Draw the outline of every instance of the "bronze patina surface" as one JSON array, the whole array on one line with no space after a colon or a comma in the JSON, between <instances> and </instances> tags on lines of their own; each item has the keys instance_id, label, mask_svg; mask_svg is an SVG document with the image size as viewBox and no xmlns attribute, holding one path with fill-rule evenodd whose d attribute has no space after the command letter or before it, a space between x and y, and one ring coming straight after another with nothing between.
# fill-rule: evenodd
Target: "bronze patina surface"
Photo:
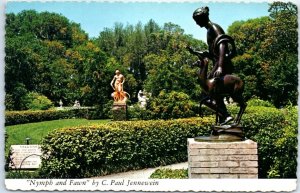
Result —
<instances>
[{"instance_id":1,"label":"bronze patina surface","mask_svg":"<svg viewBox=\"0 0 300 193\"><path fill-rule=\"evenodd\" d=\"M207 32L207 38L208 50L202 51L198 51L189 46L186 47L190 53L197 56L198 60L192 65L199 67L198 77L200 85L202 89L202 95L203 97L200 103L200 109L202 104L204 104L215 112L216 116L216 122L214 126L212 126L212 132L210 137L198 137L194 140L215 141L239 141L244 139L243 129L240 122L247 105L243 97L244 87L244 83L241 78L233 74L233 65L231 60L236 54L236 49L234 39L225 33L221 26L212 22L209 18L209 7L202 7L195 10L192 17L198 26L206 28ZM227 110L224 100L226 97L227 101L230 98L239 105L240 109L237 115L234 119ZM207 70L211 60L213 66L209 72Z\"/></svg>"},{"instance_id":2,"label":"bronze patina surface","mask_svg":"<svg viewBox=\"0 0 300 193\"><path fill-rule=\"evenodd\" d=\"M243 131L243 127L239 125L225 125L221 126L213 126L212 129L212 134L209 136L204 136L194 137L195 141L202 142L228 142L241 141L245 140L245 139Z\"/></svg>"}]
</instances>

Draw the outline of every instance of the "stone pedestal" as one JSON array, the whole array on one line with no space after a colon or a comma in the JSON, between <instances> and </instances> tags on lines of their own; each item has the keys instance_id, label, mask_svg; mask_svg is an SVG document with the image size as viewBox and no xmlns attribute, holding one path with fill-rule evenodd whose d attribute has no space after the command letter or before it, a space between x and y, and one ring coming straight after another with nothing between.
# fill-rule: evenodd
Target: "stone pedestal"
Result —
<instances>
[{"instance_id":1,"label":"stone pedestal","mask_svg":"<svg viewBox=\"0 0 300 193\"><path fill-rule=\"evenodd\" d=\"M113 105L112 110L113 120L118 121L126 120L127 116L127 107L126 102L114 102Z\"/></svg>"},{"instance_id":2,"label":"stone pedestal","mask_svg":"<svg viewBox=\"0 0 300 193\"><path fill-rule=\"evenodd\" d=\"M240 141L236 142L198 142L193 139L195 138L188 138L188 166L189 178L254 178L258 178L258 164L257 147L257 143L251 140Z\"/></svg>"}]
</instances>

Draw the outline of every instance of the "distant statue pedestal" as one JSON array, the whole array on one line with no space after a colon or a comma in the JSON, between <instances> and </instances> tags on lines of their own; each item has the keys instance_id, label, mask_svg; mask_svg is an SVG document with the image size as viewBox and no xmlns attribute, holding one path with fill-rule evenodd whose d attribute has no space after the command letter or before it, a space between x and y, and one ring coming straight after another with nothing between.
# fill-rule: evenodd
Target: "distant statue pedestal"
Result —
<instances>
[{"instance_id":1,"label":"distant statue pedestal","mask_svg":"<svg viewBox=\"0 0 300 193\"><path fill-rule=\"evenodd\" d=\"M114 102L113 105L112 110L113 120L116 121L121 121L126 120L127 116L127 106L126 102Z\"/></svg>"}]
</instances>

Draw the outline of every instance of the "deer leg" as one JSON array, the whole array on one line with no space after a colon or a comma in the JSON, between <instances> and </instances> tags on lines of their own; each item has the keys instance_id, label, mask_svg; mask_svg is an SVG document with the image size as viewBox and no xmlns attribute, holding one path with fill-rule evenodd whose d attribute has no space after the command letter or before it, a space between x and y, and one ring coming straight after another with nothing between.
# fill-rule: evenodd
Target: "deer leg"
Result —
<instances>
[{"instance_id":1,"label":"deer leg","mask_svg":"<svg viewBox=\"0 0 300 193\"><path fill-rule=\"evenodd\" d=\"M243 98L241 94L237 96L232 96L233 100L239 104L240 108L236 118L234 122L237 126L240 123L242 116L247 106L247 104L245 103Z\"/></svg>"},{"instance_id":2,"label":"deer leg","mask_svg":"<svg viewBox=\"0 0 300 193\"><path fill-rule=\"evenodd\" d=\"M218 116L219 111L218 113L219 108L218 110L218 105L216 102L216 113L215 124L217 125L219 123L220 119L219 114Z\"/></svg>"},{"instance_id":3,"label":"deer leg","mask_svg":"<svg viewBox=\"0 0 300 193\"><path fill-rule=\"evenodd\" d=\"M225 104L224 103L224 97L218 97L218 99L216 101L217 106L217 110L221 112L221 117L220 115L218 122L219 120L220 125L224 125L233 120L233 119L228 112Z\"/></svg>"},{"instance_id":4,"label":"deer leg","mask_svg":"<svg viewBox=\"0 0 300 193\"><path fill-rule=\"evenodd\" d=\"M219 116L223 116L224 113L223 113L221 109L218 108L215 102L211 97L208 97L204 99L203 100L202 104L206 105L206 106L215 112L217 112Z\"/></svg>"},{"instance_id":5,"label":"deer leg","mask_svg":"<svg viewBox=\"0 0 300 193\"><path fill-rule=\"evenodd\" d=\"M204 105L206 101L209 100L210 97L207 95L205 96L200 100L199 113L200 117L203 117L202 107L203 103Z\"/></svg>"},{"instance_id":6,"label":"deer leg","mask_svg":"<svg viewBox=\"0 0 300 193\"><path fill-rule=\"evenodd\" d=\"M235 121L235 123L237 126L240 122L243 114L246 108L247 104L243 102L244 103L240 104L240 108L239 112Z\"/></svg>"}]
</instances>

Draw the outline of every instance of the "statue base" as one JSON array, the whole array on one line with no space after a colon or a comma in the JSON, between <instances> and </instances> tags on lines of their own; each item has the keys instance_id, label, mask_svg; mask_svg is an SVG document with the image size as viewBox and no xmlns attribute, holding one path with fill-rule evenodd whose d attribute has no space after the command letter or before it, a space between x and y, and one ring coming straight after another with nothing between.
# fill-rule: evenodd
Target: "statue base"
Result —
<instances>
[{"instance_id":1,"label":"statue base","mask_svg":"<svg viewBox=\"0 0 300 193\"><path fill-rule=\"evenodd\" d=\"M112 110L113 120L116 121L122 121L127 119L127 106L126 102L114 102L113 105Z\"/></svg>"},{"instance_id":2,"label":"statue base","mask_svg":"<svg viewBox=\"0 0 300 193\"><path fill-rule=\"evenodd\" d=\"M243 131L243 127L239 125L227 125L217 126L213 125L212 128L212 132L210 136L206 136L194 137L195 141L202 142L227 142L242 141L245 139Z\"/></svg>"},{"instance_id":3,"label":"statue base","mask_svg":"<svg viewBox=\"0 0 300 193\"><path fill-rule=\"evenodd\" d=\"M251 140L238 141L234 142L198 142L193 138L188 138L187 142L188 150L188 170L189 178L205 179L210 178L218 179L223 178L251 178L258 179L258 158L257 143Z\"/></svg>"}]
</instances>

